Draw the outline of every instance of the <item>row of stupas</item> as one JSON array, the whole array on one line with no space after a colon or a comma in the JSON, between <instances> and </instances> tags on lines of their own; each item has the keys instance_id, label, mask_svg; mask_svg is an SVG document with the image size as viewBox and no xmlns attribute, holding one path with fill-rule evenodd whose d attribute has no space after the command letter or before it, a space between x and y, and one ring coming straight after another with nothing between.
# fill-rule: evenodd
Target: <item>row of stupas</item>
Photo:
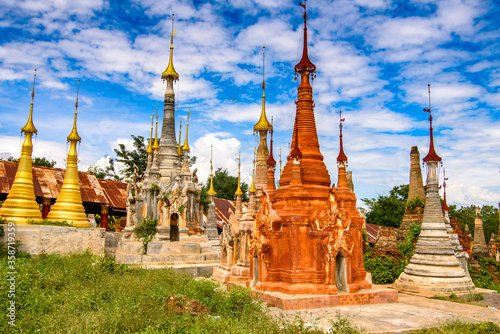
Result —
<instances>
[{"instance_id":1,"label":"row of stupas","mask_svg":"<svg viewBox=\"0 0 500 334\"><path fill-rule=\"evenodd\" d=\"M42 213L36 200L33 180L32 163L32 155L33 147L32 140L33 134L37 134L37 130L34 125L33 120L33 104L35 93L36 68L34 78L31 95L31 102L29 116L27 123L21 130L25 135L25 139L22 145L21 154L15 178L10 191L0 210L0 216L3 216L7 221L22 225L29 224L31 221L38 222L42 220ZM75 226L86 227L90 227L91 225L85 213L80 190L77 163L78 163L77 144L82 141L77 131L78 89L77 90L73 126L72 130L67 140L70 144L66 162L67 164L64 176L63 184L55 203L47 214L47 219L65 221Z\"/></svg>"}]
</instances>

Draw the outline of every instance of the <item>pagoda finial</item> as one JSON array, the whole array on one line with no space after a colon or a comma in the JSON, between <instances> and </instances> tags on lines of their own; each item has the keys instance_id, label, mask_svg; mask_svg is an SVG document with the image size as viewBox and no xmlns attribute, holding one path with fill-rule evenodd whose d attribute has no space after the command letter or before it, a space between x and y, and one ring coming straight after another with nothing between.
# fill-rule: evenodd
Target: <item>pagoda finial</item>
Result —
<instances>
[{"instance_id":1,"label":"pagoda finial","mask_svg":"<svg viewBox=\"0 0 500 334\"><path fill-rule=\"evenodd\" d=\"M74 121L73 128L70 134L67 138L68 141L72 141L73 140L79 142L81 142L81 138L78 134L76 125L77 117L78 99L79 101L78 95L79 97L79 80L78 78L77 85L77 92L75 106Z\"/></svg>"},{"instance_id":2,"label":"pagoda finial","mask_svg":"<svg viewBox=\"0 0 500 334\"><path fill-rule=\"evenodd\" d=\"M152 148L153 150L157 150L160 149L157 133L158 133L158 106L157 104L156 115L156 120L155 137L154 142Z\"/></svg>"},{"instance_id":3,"label":"pagoda finial","mask_svg":"<svg viewBox=\"0 0 500 334\"><path fill-rule=\"evenodd\" d=\"M266 115L265 106L265 90L266 86L265 77L265 46L263 46L263 76L262 87L263 91L262 100L262 107L261 116L259 120L255 125L254 127L254 131L265 130L271 130L272 126L269 122Z\"/></svg>"},{"instance_id":4,"label":"pagoda finial","mask_svg":"<svg viewBox=\"0 0 500 334\"><path fill-rule=\"evenodd\" d=\"M151 125L150 136L149 143L147 148L146 153L152 153L152 144L153 140L152 137L153 131L154 119L154 115L155 111L153 109L153 113L151 117L150 115L151 121Z\"/></svg>"},{"instance_id":5,"label":"pagoda finial","mask_svg":"<svg viewBox=\"0 0 500 334\"><path fill-rule=\"evenodd\" d=\"M340 150L339 154L337 158L337 162L338 162L342 161L347 162L347 157L344 152L343 147L343 136L342 132L343 128L343 124L342 124L345 120L345 118L342 118L341 112L342 113L341 108L339 113L340 117L339 127L340 129Z\"/></svg>"},{"instance_id":6,"label":"pagoda finial","mask_svg":"<svg viewBox=\"0 0 500 334\"><path fill-rule=\"evenodd\" d=\"M173 81L178 80L179 76L177 72L175 70L173 64L173 38L176 32L173 28L174 22L174 14L172 14L172 32L171 37L170 56L169 63L166 69L162 74L161 77L163 81L167 80L168 77L172 77Z\"/></svg>"},{"instance_id":7,"label":"pagoda finial","mask_svg":"<svg viewBox=\"0 0 500 334\"><path fill-rule=\"evenodd\" d=\"M193 113L190 112L190 108L188 108L188 112L186 128L186 132L185 139L184 143L182 147L182 151L189 151L190 149L189 145L188 144L188 133L189 119L189 115Z\"/></svg>"},{"instance_id":8,"label":"pagoda finial","mask_svg":"<svg viewBox=\"0 0 500 334\"><path fill-rule=\"evenodd\" d=\"M304 3L300 2L300 6L304 8L304 12L303 16L304 22L304 38L303 53L302 58L299 63L295 66L295 72L310 72L315 73L316 71L316 66L310 61L308 57L307 36L307 10L306 8L307 0L305 0Z\"/></svg>"},{"instance_id":9,"label":"pagoda finial","mask_svg":"<svg viewBox=\"0 0 500 334\"><path fill-rule=\"evenodd\" d=\"M214 191L213 182L213 166L212 162L213 154L213 145L211 145L211 150L210 167L211 171L210 176L210 187L208 191L207 190L207 194L211 196L215 196L217 194L215 190Z\"/></svg>"},{"instance_id":10,"label":"pagoda finial","mask_svg":"<svg viewBox=\"0 0 500 334\"><path fill-rule=\"evenodd\" d=\"M446 185L447 187L446 181L449 179L446 176L445 170L443 170L444 179L443 180L443 185L444 191L443 202L442 209L445 211L449 211L450 209L448 205L447 206L446 193Z\"/></svg>"},{"instance_id":11,"label":"pagoda finial","mask_svg":"<svg viewBox=\"0 0 500 334\"><path fill-rule=\"evenodd\" d=\"M31 95L31 102L30 109L29 118L26 125L20 130L25 133L37 133L37 129L35 127L33 123L33 104L35 92L35 91L36 69L35 67L34 72L34 77Z\"/></svg>"},{"instance_id":12,"label":"pagoda finial","mask_svg":"<svg viewBox=\"0 0 500 334\"><path fill-rule=\"evenodd\" d=\"M254 146L253 158L252 165L253 166L252 179L251 185L248 191L250 192L248 193L256 193L257 191L256 187L255 186L255 173L256 155L256 151Z\"/></svg>"},{"instance_id":13,"label":"pagoda finial","mask_svg":"<svg viewBox=\"0 0 500 334\"><path fill-rule=\"evenodd\" d=\"M281 145L280 147L280 151L279 155L280 161L279 159L280 169L280 177L282 173L282 160Z\"/></svg>"},{"instance_id":14,"label":"pagoda finial","mask_svg":"<svg viewBox=\"0 0 500 334\"><path fill-rule=\"evenodd\" d=\"M180 117L179 126L179 138L177 152L180 157L182 155L181 140L182 123L182 116Z\"/></svg>"},{"instance_id":15,"label":"pagoda finial","mask_svg":"<svg viewBox=\"0 0 500 334\"><path fill-rule=\"evenodd\" d=\"M267 165L274 166L276 165L276 162L273 156L273 131L271 128L270 135L271 133L270 146L269 153L269 157L267 161ZM273 118L272 121L273 123Z\"/></svg>"},{"instance_id":16,"label":"pagoda finial","mask_svg":"<svg viewBox=\"0 0 500 334\"><path fill-rule=\"evenodd\" d=\"M429 151L426 157L422 158L424 162L434 161L439 162L443 159L436 154L434 147L433 133L432 120L433 120L431 110L431 102L430 87L430 83L428 83L429 104L429 108L425 108L423 109L425 112L429 112L430 132L430 142Z\"/></svg>"},{"instance_id":17,"label":"pagoda finial","mask_svg":"<svg viewBox=\"0 0 500 334\"><path fill-rule=\"evenodd\" d=\"M235 193L236 196L242 196L243 194L242 190L240 186L241 181L240 183L241 177L240 179L241 169L241 152L239 152L239 157L237 158L238 162L238 185L237 189Z\"/></svg>"}]
</instances>

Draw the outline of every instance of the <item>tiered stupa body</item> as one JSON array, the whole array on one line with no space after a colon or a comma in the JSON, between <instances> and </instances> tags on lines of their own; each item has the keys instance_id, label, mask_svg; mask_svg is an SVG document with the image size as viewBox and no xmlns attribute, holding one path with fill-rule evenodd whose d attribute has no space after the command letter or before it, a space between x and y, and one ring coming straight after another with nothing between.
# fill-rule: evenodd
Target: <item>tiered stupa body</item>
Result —
<instances>
[{"instance_id":1,"label":"tiered stupa body","mask_svg":"<svg viewBox=\"0 0 500 334\"><path fill-rule=\"evenodd\" d=\"M481 211L479 207L476 207L475 210L474 236L472 249L471 256L474 257L489 257L489 251L486 243L482 219L481 215Z\"/></svg>"},{"instance_id":2,"label":"tiered stupa body","mask_svg":"<svg viewBox=\"0 0 500 334\"><path fill-rule=\"evenodd\" d=\"M34 81L31 96L31 102L28 122L21 130L25 135L25 139L22 145L21 154L15 178L9 193L0 210L0 216L3 216L7 222L12 222L16 224L29 224L28 220L32 220L39 221L43 217L36 200L33 181L32 164L32 150L33 152L32 135L38 133L33 123L33 106L35 79ZM36 78L36 69L34 78Z\"/></svg>"},{"instance_id":3,"label":"tiered stupa body","mask_svg":"<svg viewBox=\"0 0 500 334\"><path fill-rule=\"evenodd\" d=\"M136 171L129 187L128 201L131 211L135 211L135 218L130 220L127 230L131 232L133 227L146 219L154 219L158 221L157 233L154 240L148 244L146 256L136 255L140 250L140 242L134 240L132 233L126 233L117 252L117 259L126 262L139 262L168 263L182 266L187 261L191 263L197 263L198 267L206 271L195 273L203 275L211 273L213 266L218 263L218 252L205 233L205 229L200 199L202 187L198 180L195 169L192 173L189 166L190 154L190 148L188 144L188 136L189 114L186 128L184 146L178 145L175 135L175 97L173 84L179 77L173 66L173 31L171 40L169 65L160 78L167 82L164 103L164 115L160 139L158 139L158 112L156 123L155 135L148 161L148 168L142 180Z\"/></svg>"},{"instance_id":4,"label":"tiered stupa body","mask_svg":"<svg viewBox=\"0 0 500 334\"><path fill-rule=\"evenodd\" d=\"M77 119L78 97L78 92L77 94L77 99L75 104L75 108L73 128L67 139L70 143L70 147L68 152L66 169L63 184L55 203L48 214L47 218L51 220L62 220L76 226L85 227L90 227L91 225L86 215L82 200L78 174L78 168L77 143L81 142L81 138L78 134L76 124Z\"/></svg>"},{"instance_id":5,"label":"tiered stupa body","mask_svg":"<svg viewBox=\"0 0 500 334\"><path fill-rule=\"evenodd\" d=\"M342 197L346 202L337 201L337 196L344 196L344 189L335 190L330 188L331 181L320 151L314 116L311 81L317 67L308 59L306 14L305 14L303 59L295 66L295 71L300 77L300 81L292 142L292 148L280 179L279 188L275 191L269 184L261 199L260 208L257 214L250 244L252 258L248 284L259 291L282 292L288 294L335 294L339 292L354 292L371 286L365 279L362 261L362 220L355 207L355 196L353 210L350 202L351 196ZM346 187L349 194L344 168L343 175Z\"/></svg>"},{"instance_id":6,"label":"tiered stupa body","mask_svg":"<svg viewBox=\"0 0 500 334\"><path fill-rule=\"evenodd\" d=\"M429 295L447 295L451 293L467 293L474 290L474 284L464 271L455 255L447 230L440 198L438 191L438 177L437 168L442 159L437 155L434 148L431 110L429 105L429 109L423 109L429 112L430 128L430 143L429 152L423 160L427 165L427 188L423 218L420 233L414 254L404 271L394 284L394 289Z\"/></svg>"}]
</instances>

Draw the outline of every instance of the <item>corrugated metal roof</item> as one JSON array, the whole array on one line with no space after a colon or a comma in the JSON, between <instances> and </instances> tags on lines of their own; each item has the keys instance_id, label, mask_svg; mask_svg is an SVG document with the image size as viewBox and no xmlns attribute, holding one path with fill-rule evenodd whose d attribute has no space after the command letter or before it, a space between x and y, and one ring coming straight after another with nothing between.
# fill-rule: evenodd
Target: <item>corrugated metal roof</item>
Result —
<instances>
[{"instance_id":1,"label":"corrugated metal roof","mask_svg":"<svg viewBox=\"0 0 500 334\"><path fill-rule=\"evenodd\" d=\"M368 237L369 244L370 243L375 243L377 240L379 226L375 224L372 224L366 223L366 230Z\"/></svg>"},{"instance_id":2,"label":"corrugated metal roof","mask_svg":"<svg viewBox=\"0 0 500 334\"><path fill-rule=\"evenodd\" d=\"M127 184L121 181L107 180L99 180L91 173L78 171L79 183L83 202L98 204L108 204L110 208L126 210L126 192ZM33 166L33 178L35 193L36 197L56 199L62 186L64 178L65 170L57 168ZM0 160L0 193L8 194L14 181L18 166L17 162L4 161Z\"/></svg>"},{"instance_id":3,"label":"corrugated metal roof","mask_svg":"<svg viewBox=\"0 0 500 334\"><path fill-rule=\"evenodd\" d=\"M235 213L235 207L232 201L226 199L222 199L216 198L214 196L215 211L217 223L217 226L222 229L223 227L223 221L227 223L229 222L229 210L230 210Z\"/></svg>"}]
</instances>

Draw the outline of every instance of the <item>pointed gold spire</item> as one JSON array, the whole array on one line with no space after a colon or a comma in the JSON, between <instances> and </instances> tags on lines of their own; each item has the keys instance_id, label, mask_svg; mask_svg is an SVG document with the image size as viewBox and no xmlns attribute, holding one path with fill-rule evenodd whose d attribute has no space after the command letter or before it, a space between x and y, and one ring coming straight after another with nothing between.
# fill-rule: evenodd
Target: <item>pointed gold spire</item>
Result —
<instances>
[{"instance_id":1,"label":"pointed gold spire","mask_svg":"<svg viewBox=\"0 0 500 334\"><path fill-rule=\"evenodd\" d=\"M146 153L152 153L152 140L153 142L152 136L153 132L154 118L154 110L152 116L150 116L151 120L151 127L150 134L150 138L148 146L146 150Z\"/></svg>"},{"instance_id":2,"label":"pointed gold spire","mask_svg":"<svg viewBox=\"0 0 500 334\"><path fill-rule=\"evenodd\" d=\"M0 210L0 216L3 216L7 222L24 225L29 224L28 220L33 220L37 221L41 220L42 216L39 206L36 201L33 179L32 164L32 152L33 148L32 141L32 135L37 132L32 120L34 93L36 73L35 69L34 79L32 88L30 112L28 121L21 131L25 133L25 139L22 145L21 153L15 178L9 193Z\"/></svg>"},{"instance_id":3,"label":"pointed gold spire","mask_svg":"<svg viewBox=\"0 0 500 334\"><path fill-rule=\"evenodd\" d=\"M68 141L74 141L81 142L81 138L78 134L76 124L77 118L77 114L79 89L79 80L78 78L77 85L77 95L75 104L75 108L74 119L73 128L70 134L67 138Z\"/></svg>"},{"instance_id":4,"label":"pointed gold spire","mask_svg":"<svg viewBox=\"0 0 500 334\"><path fill-rule=\"evenodd\" d=\"M261 116L256 125L255 123L254 129L255 131L262 130L271 130L272 126L267 119L265 108L265 90L266 86L265 79L265 46L263 46L263 77L262 86L263 90L262 101L262 107Z\"/></svg>"},{"instance_id":5,"label":"pointed gold spire","mask_svg":"<svg viewBox=\"0 0 500 334\"><path fill-rule=\"evenodd\" d=\"M237 189L235 193L236 196L242 196L243 194L242 190L240 186L241 181L240 183L241 166L241 152L239 152L238 163L238 185Z\"/></svg>"},{"instance_id":6,"label":"pointed gold spire","mask_svg":"<svg viewBox=\"0 0 500 334\"><path fill-rule=\"evenodd\" d=\"M177 152L179 156L182 156L182 150L180 142L181 144L181 138L182 122L182 116L181 116L179 124L180 124L179 127L179 138Z\"/></svg>"},{"instance_id":7,"label":"pointed gold spire","mask_svg":"<svg viewBox=\"0 0 500 334\"><path fill-rule=\"evenodd\" d=\"M257 191L256 187L255 186L255 165L256 161L255 156L256 155L255 148L254 149L254 157L252 162L253 164L252 181L251 185L248 191L250 192L248 193L256 193Z\"/></svg>"},{"instance_id":8,"label":"pointed gold spire","mask_svg":"<svg viewBox=\"0 0 500 334\"><path fill-rule=\"evenodd\" d=\"M85 209L83 206L79 181L78 169L77 142L81 142L81 137L77 134L76 124L78 103L79 81L78 81L73 128L67 139L70 143L70 148L68 152L66 169L62 186L56 201L48 215L47 218L53 220L63 220L76 226L85 227L90 227L91 225L85 213Z\"/></svg>"},{"instance_id":9,"label":"pointed gold spire","mask_svg":"<svg viewBox=\"0 0 500 334\"><path fill-rule=\"evenodd\" d=\"M35 67L34 73L34 77L32 89L30 111L28 120L26 124L26 125L20 130L26 134L29 133L37 133L37 129L35 127L33 123L33 102L35 93L34 89L35 85L36 73L36 69Z\"/></svg>"},{"instance_id":10,"label":"pointed gold spire","mask_svg":"<svg viewBox=\"0 0 500 334\"><path fill-rule=\"evenodd\" d=\"M172 32L171 37L170 56L169 63L166 69L162 74L161 78L166 81L168 77L173 77L174 81L178 80L179 76L177 72L175 70L173 64L173 38L175 34L175 30L173 30L174 18L174 14L172 14Z\"/></svg>"},{"instance_id":11,"label":"pointed gold spire","mask_svg":"<svg viewBox=\"0 0 500 334\"><path fill-rule=\"evenodd\" d=\"M186 132L185 139L184 143L182 147L182 151L189 151L190 149L189 145L188 144L188 133L189 119L189 115L193 113L189 112L190 109L188 107L188 112L186 128Z\"/></svg>"},{"instance_id":12,"label":"pointed gold spire","mask_svg":"<svg viewBox=\"0 0 500 334\"><path fill-rule=\"evenodd\" d=\"M160 145L159 147L157 132L158 134L158 106L157 104L156 115L156 122L155 137L154 142L152 148L153 150L157 150L160 149Z\"/></svg>"},{"instance_id":13,"label":"pointed gold spire","mask_svg":"<svg viewBox=\"0 0 500 334\"><path fill-rule=\"evenodd\" d=\"M212 163L213 149L213 145L211 145L211 152L210 167L211 171L210 176L210 187L208 191L207 190L207 194L211 196L215 196L217 194L215 190L214 191L213 182L213 167Z\"/></svg>"}]
</instances>

